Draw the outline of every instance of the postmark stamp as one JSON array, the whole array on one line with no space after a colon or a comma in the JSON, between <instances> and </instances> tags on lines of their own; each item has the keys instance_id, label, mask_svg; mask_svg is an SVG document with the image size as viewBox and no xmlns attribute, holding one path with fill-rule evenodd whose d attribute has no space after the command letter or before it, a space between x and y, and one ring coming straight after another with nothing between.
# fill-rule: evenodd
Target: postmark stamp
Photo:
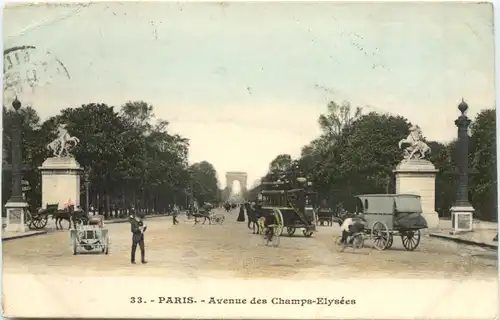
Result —
<instances>
[{"instance_id":1,"label":"postmark stamp","mask_svg":"<svg viewBox=\"0 0 500 320\"><path fill-rule=\"evenodd\" d=\"M70 79L71 77L65 65L54 55L51 52L42 50L32 45L25 45L8 48L4 52L4 99L14 98L12 96L30 94L34 93L35 88L49 84L58 79Z\"/></svg>"}]
</instances>

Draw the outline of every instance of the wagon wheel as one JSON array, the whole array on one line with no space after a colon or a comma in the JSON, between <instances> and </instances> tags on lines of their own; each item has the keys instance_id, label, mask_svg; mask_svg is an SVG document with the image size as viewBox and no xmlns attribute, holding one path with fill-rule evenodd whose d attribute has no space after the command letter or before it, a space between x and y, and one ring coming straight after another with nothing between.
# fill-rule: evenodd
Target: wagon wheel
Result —
<instances>
[{"instance_id":1,"label":"wagon wheel","mask_svg":"<svg viewBox=\"0 0 500 320\"><path fill-rule=\"evenodd\" d=\"M385 249L387 249L391 248L393 244L393 240L394 238L392 234L389 234L389 237L388 242Z\"/></svg>"},{"instance_id":2,"label":"wagon wheel","mask_svg":"<svg viewBox=\"0 0 500 320\"><path fill-rule=\"evenodd\" d=\"M275 212L277 223L276 230L277 234L282 235L284 230L284 221L283 216L280 210L276 210Z\"/></svg>"},{"instance_id":3,"label":"wagon wheel","mask_svg":"<svg viewBox=\"0 0 500 320\"><path fill-rule=\"evenodd\" d=\"M25 220L25 225L27 225L29 229L32 229L33 228L32 224L33 218L30 212L28 211L26 211Z\"/></svg>"},{"instance_id":4,"label":"wagon wheel","mask_svg":"<svg viewBox=\"0 0 500 320\"><path fill-rule=\"evenodd\" d=\"M372 226L372 231L371 235L373 242L373 246L378 250L383 250L386 248L389 241L389 235L390 235L387 227L385 223L378 221Z\"/></svg>"},{"instance_id":5,"label":"wagon wheel","mask_svg":"<svg viewBox=\"0 0 500 320\"><path fill-rule=\"evenodd\" d=\"M311 237L313 235L313 231L307 230L308 229L303 229L303 235L306 237Z\"/></svg>"},{"instance_id":6,"label":"wagon wheel","mask_svg":"<svg viewBox=\"0 0 500 320\"><path fill-rule=\"evenodd\" d=\"M220 224L222 225L223 224L225 220L225 216L223 214L221 217Z\"/></svg>"},{"instance_id":7,"label":"wagon wheel","mask_svg":"<svg viewBox=\"0 0 500 320\"><path fill-rule=\"evenodd\" d=\"M289 237L293 236L296 230L296 228L292 227L288 227L286 228L288 236L291 236Z\"/></svg>"},{"instance_id":8,"label":"wagon wheel","mask_svg":"<svg viewBox=\"0 0 500 320\"><path fill-rule=\"evenodd\" d=\"M417 230L413 231L405 231L401 236L403 245L407 251L411 251L415 250L418 246L420 241L420 230Z\"/></svg>"},{"instance_id":9,"label":"wagon wheel","mask_svg":"<svg viewBox=\"0 0 500 320\"><path fill-rule=\"evenodd\" d=\"M47 215L38 215L32 218L32 225L35 229L39 230L44 228L47 224L48 223L48 219Z\"/></svg>"},{"instance_id":10,"label":"wagon wheel","mask_svg":"<svg viewBox=\"0 0 500 320\"><path fill-rule=\"evenodd\" d=\"M77 245L77 241L76 237L72 237L72 241L73 255L77 255L78 253Z\"/></svg>"}]
</instances>

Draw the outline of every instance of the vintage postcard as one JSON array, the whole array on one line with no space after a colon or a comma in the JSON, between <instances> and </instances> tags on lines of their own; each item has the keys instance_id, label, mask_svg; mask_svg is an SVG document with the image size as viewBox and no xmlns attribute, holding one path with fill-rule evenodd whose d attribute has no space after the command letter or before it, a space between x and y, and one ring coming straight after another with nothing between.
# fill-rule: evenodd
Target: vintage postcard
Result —
<instances>
[{"instance_id":1,"label":"vintage postcard","mask_svg":"<svg viewBox=\"0 0 500 320\"><path fill-rule=\"evenodd\" d=\"M5 317L92 318L451 319L493 319L498 317L498 238L494 15L492 3L218 2L107 2L62 4L7 4L3 12L2 263L2 309Z\"/></svg>"}]
</instances>

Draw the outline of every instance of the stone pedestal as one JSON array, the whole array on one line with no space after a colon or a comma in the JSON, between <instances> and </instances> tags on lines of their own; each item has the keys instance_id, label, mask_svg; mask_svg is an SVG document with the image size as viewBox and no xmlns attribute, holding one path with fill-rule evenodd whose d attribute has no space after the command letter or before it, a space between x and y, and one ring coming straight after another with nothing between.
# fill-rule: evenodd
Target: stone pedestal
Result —
<instances>
[{"instance_id":1,"label":"stone pedestal","mask_svg":"<svg viewBox=\"0 0 500 320\"><path fill-rule=\"evenodd\" d=\"M82 169L76 159L69 157L53 157L45 160L40 168L42 179L42 207L46 208L47 204L59 204L59 209L64 209L64 204L70 201L75 205L75 208L80 206L80 176Z\"/></svg>"},{"instance_id":2,"label":"stone pedestal","mask_svg":"<svg viewBox=\"0 0 500 320\"><path fill-rule=\"evenodd\" d=\"M415 194L420 195L422 207L422 215L426 220L428 228L437 228L439 225L439 218L438 214L435 210L435 184L436 174L438 171L432 163L426 160L402 160L393 172L395 173L396 181L396 193L401 194Z\"/></svg>"},{"instance_id":3,"label":"stone pedestal","mask_svg":"<svg viewBox=\"0 0 500 320\"><path fill-rule=\"evenodd\" d=\"M449 210L451 211L452 225L452 229L451 234L454 234L473 231L473 214L475 210L472 206L454 206Z\"/></svg>"},{"instance_id":4,"label":"stone pedestal","mask_svg":"<svg viewBox=\"0 0 500 320\"><path fill-rule=\"evenodd\" d=\"M27 231L28 229L25 224L25 218L24 214L26 209L28 208L28 204L25 202L7 202L5 205L7 215L5 223L6 224L5 231L8 232L18 232L22 233Z\"/></svg>"}]
</instances>

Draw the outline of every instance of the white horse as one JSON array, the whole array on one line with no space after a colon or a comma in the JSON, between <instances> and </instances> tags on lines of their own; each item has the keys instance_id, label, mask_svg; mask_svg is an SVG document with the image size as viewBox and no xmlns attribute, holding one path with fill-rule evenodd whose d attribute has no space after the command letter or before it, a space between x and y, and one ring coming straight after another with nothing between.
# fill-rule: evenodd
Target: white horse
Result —
<instances>
[{"instance_id":1,"label":"white horse","mask_svg":"<svg viewBox=\"0 0 500 320\"><path fill-rule=\"evenodd\" d=\"M430 147L424 142L420 140L420 137L415 138L415 134L419 134L416 132L411 132L406 138L399 141L398 146L400 150L404 143L408 145L404 150L405 154L405 159L423 159L426 154L430 152Z\"/></svg>"},{"instance_id":2,"label":"white horse","mask_svg":"<svg viewBox=\"0 0 500 320\"><path fill-rule=\"evenodd\" d=\"M69 152L70 142L72 145L73 148L80 142L78 138L73 136L70 136L68 132L62 127L58 129L60 136L47 145L47 149L53 152L53 155L57 157L69 156Z\"/></svg>"}]
</instances>

